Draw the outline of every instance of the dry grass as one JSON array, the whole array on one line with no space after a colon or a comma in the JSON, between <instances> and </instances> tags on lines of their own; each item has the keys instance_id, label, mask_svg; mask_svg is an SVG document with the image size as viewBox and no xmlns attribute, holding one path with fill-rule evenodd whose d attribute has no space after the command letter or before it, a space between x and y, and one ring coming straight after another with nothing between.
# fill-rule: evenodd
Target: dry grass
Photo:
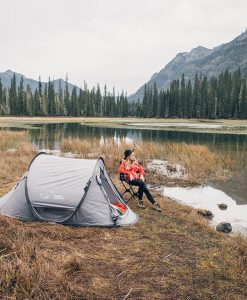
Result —
<instances>
[{"instance_id":1,"label":"dry grass","mask_svg":"<svg viewBox=\"0 0 247 300\"><path fill-rule=\"evenodd\" d=\"M97 139L87 139L83 140L77 139L66 139L61 146L61 150L64 152L70 151L74 153L78 153L82 158L97 158L100 156L104 157L108 170L115 172L121 158L125 149L134 148L137 156L144 160L141 162L145 165L148 160L153 159L160 159L167 160L173 163L179 163L184 166L186 171L189 175L187 183L191 183L200 184L206 181L216 179L225 179L229 178L230 174L229 170L232 168L233 164L229 156L211 152L207 147L199 145L190 145L183 143L160 142L156 143L152 142L134 142L130 145L123 140L117 144L112 137L102 143Z\"/></svg>"},{"instance_id":2,"label":"dry grass","mask_svg":"<svg viewBox=\"0 0 247 300\"><path fill-rule=\"evenodd\" d=\"M21 177L25 171L31 159L35 153L35 149L28 143L23 142L18 145L15 151L6 151L0 150L0 195L6 192L7 189L15 184Z\"/></svg>"},{"instance_id":3,"label":"dry grass","mask_svg":"<svg viewBox=\"0 0 247 300\"><path fill-rule=\"evenodd\" d=\"M12 188L15 184L21 177L26 170L28 164L35 153L36 152L29 142L26 141L28 137L27 133L23 131L19 132L5 131L0 131L0 196L2 195Z\"/></svg>"},{"instance_id":4,"label":"dry grass","mask_svg":"<svg viewBox=\"0 0 247 300\"><path fill-rule=\"evenodd\" d=\"M19 131L0 131L0 150L5 150L10 148L14 148L22 141L28 140L27 139L28 135L27 132L23 131L17 132Z\"/></svg>"},{"instance_id":5,"label":"dry grass","mask_svg":"<svg viewBox=\"0 0 247 300\"><path fill-rule=\"evenodd\" d=\"M131 289L128 299L167 299L172 300L193 299L208 300L213 299L238 300L247 298L247 241L240 237L225 237L207 226L205 220L199 217L193 209L162 199L160 201L164 212L158 213L149 207L145 210L140 212L140 220L135 226L127 228L74 228L37 222L33 223L24 223L5 217L0 217L0 277L0 299L93 299L124 299ZM130 203L133 210L137 211L137 203Z\"/></svg>"}]
</instances>

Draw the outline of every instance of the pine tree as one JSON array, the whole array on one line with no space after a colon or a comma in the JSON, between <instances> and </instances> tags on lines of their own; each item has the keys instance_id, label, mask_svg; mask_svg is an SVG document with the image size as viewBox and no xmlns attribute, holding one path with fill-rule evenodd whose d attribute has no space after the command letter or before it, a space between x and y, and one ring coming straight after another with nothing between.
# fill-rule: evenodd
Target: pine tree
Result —
<instances>
[{"instance_id":1,"label":"pine tree","mask_svg":"<svg viewBox=\"0 0 247 300\"><path fill-rule=\"evenodd\" d=\"M64 115L67 116L69 115L70 107L70 96L68 84L68 75L66 74L65 84L64 99Z\"/></svg>"},{"instance_id":2,"label":"pine tree","mask_svg":"<svg viewBox=\"0 0 247 300\"><path fill-rule=\"evenodd\" d=\"M148 86L148 104L147 117L149 117L149 118L153 117L153 91L152 87Z\"/></svg>"},{"instance_id":3,"label":"pine tree","mask_svg":"<svg viewBox=\"0 0 247 300\"><path fill-rule=\"evenodd\" d=\"M201 82L200 95L200 112L199 117L206 118L208 118L208 83L207 76L204 76Z\"/></svg>"},{"instance_id":4,"label":"pine tree","mask_svg":"<svg viewBox=\"0 0 247 300\"><path fill-rule=\"evenodd\" d=\"M239 118L240 110L240 99L241 81L241 73L239 68L237 71L233 73L232 86L232 106L231 117L238 118Z\"/></svg>"},{"instance_id":5,"label":"pine tree","mask_svg":"<svg viewBox=\"0 0 247 300\"><path fill-rule=\"evenodd\" d=\"M102 106L103 116L106 116L107 115L106 111L107 109L106 105L107 107L107 88L105 84L104 87L104 92L102 102Z\"/></svg>"},{"instance_id":6,"label":"pine tree","mask_svg":"<svg viewBox=\"0 0 247 300\"><path fill-rule=\"evenodd\" d=\"M97 84L96 92L95 101L95 108L96 116L102 116L102 98L99 84Z\"/></svg>"},{"instance_id":7,"label":"pine tree","mask_svg":"<svg viewBox=\"0 0 247 300\"><path fill-rule=\"evenodd\" d=\"M58 92L56 99L56 111L57 115L64 115L64 109L65 111L64 106L65 106L64 101L64 99L63 92L61 79L60 81L59 79Z\"/></svg>"},{"instance_id":8,"label":"pine tree","mask_svg":"<svg viewBox=\"0 0 247 300\"><path fill-rule=\"evenodd\" d=\"M192 98L192 106L193 104L192 113L192 117L198 118L200 114L200 84L199 79L197 74L195 74L194 83Z\"/></svg>"},{"instance_id":9,"label":"pine tree","mask_svg":"<svg viewBox=\"0 0 247 300\"><path fill-rule=\"evenodd\" d=\"M29 85L27 85L27 115L32 116L34 116L35 112L34 109L34 101L32 93L32 91Z\"/></svg>"},{"instance_id":10,"label":"pine tree","mask_svg":"<svg viewBox=\"0 0 247 300\"><path fill-rule=\"evenodd\" d=\"M49 76L48 87L48 99L47 97L48 105L48 115L54 115L56 114L55 109L55 96L54 85L51 81Z\"/></svg>"},{"instance_id":11,"label":"pine tree","mask_svg":"<svg viewBox=\"0 0 247 300\"><path fill-rule=\"evenodd\" d=\"M210 119L214 119L216 118L218 114L217 109L218 105L217 104L217 79L213 77L212 77L209 82L209 85L208 90L209 88L208 95L208 116L206 116Z\"/></svg>"},{"instance_id":12,"label":"pine tree","mask_svg":"<svg viewBox=\"0 0 247 300\"><path fill-rule=\"evenodd\" d=\"M149 96L148 95L148 88L146 84L145 83L144 90L144 94L142 102L141 116L144 117L148 117L149 104L148 101Z\"/></svg>"},{"instance_id":13,"label":"pine tree","mask_svg":"<svg viewBox=\"0 0 247 300\"><path fill-rule=\"evenodd\" d=\"M34 93L33 102L33 109L32 114L33 116L37 116L40 115L40 111L39 107L40 109L39 101L40 97L39 99L39 93L38 89L35 89Z\"/></svg>"},{"instance_id":14,"label":"pine tree","mask_svg":"<svg viewBox=\"0 0 247 300\"><path fill-rule=\"evenodd\" d=\"M11 84L9 92L9 97L10 111L11 115L17 115L19 111L18 103L17 99L17 95L16 80L16 76L14 72L12 79L11 80Z\"/></svg>"},{"instance_id":15,"label":"pine tree","mask_svg":"<svg viewBox=\"0 0 247 300\"><path fill-rule=\"evenodd\" d=\"M225 102L225 113L224 118L228 118L227 119L232 117L232 105L233 107L232 98L232 79L231 75L227 69L224 74L224 84L225 96L225 100L222 102Z\"/></svg>"},{"instance_id":16,"label":"pine tree","mask_svg":"<svg viewBox=\"0 0 247 300\"><path fill-rule=\"evenodd\" d=\"M192 118L193 114L192 108L193 110L192 93L192 85L190 80L189 80L186 86L186 99L185 112L185 116L188 118Z\"/></svg>"},{"instance_id":17,"label":"pine tree","mask_svg":"<svg viewBox=\"0 0 247 300\"><path fill-rule=\"evenodd\" d=\"M48 114L48 86L46 83L44 86L43 94L42 92L41 107L41 115L47 116Z\"/></svg>"},{"instance_id":18,"label":"pine tree","mask_svg":"<svg viewBox=\"0 0 247 300\"><path fill-rule=\"evenodd\" d=\"M86 116L89 117L87 116L92 116L92 112L91 107L92 109L91 100L90 93L88 89L85 90L84 88L85 97L86 107Z\"/></svg>"},{"instance_id":19,"label":"pine tree","mask_svg":"<svg viewBox=\"0 0 247 300\"><path fill-rule=\"evenodd\" d=\"M84 91L80 88L79 92L78 101L79 115L81 116L85 115L85 102Z\"/></svg>"},{"instance_id":20,"label":"pine tree","mask_svg":"<svg viewBox=\"0 0 247 300\"><path fill-rule=\"evenodd\" d=\"M9 92L8 88L4 88L3 90L3 94L4 110L5 111L4 114L6 115L10 115L11 113L10 103L9 98Z\"/></svg>"},{"instance_id":21,"label":"pine tree","mask_svg":"<svg viewBox=\"0 0 247 300\"><path fill-rule=\"evenodd\" d=\"M26 112L26 107L24 107L24 95L25 93L23 83L23 77L21 77L19 86L18 87L18 100L19 106L18 104L19 109L18 114L20 115L24 115Z\"/></svg>"},{"instance_id":22,"label":"pine tree","mask_svg":"<svg viewBox=\"0 0 247 300\"><path fill-rule=\"evenodd\" d=\"M243 84L241 84L240 99L240 107L239 116L242 120L243 119L247 118L247 98L246 81L246 77L244 76L241 83Z\"/></svg>"},{"instance_id":23,"label":"pine tree","mask_svg":"<svg viewBox=\"0 0 247 300\"><path fill-rule=\"evenodd\" d=\"M186 117L186 111L185 113L186 103L186 94L185 81L184 74L182 74L181 84L179 92L178 110L178 117L182 118Z\"/></svg>"},{"instance_id":24,"label":"pine tree","mask_svg":"<svg viewBox=\"0 0 247 300\"><path fill-rule=\"evenodd\" d=\"M158 92L157 87L155 82L153 88L152 103L152 115L150 116L154 117L157 117L158 115Z\"/></svg>"}]
</instances>

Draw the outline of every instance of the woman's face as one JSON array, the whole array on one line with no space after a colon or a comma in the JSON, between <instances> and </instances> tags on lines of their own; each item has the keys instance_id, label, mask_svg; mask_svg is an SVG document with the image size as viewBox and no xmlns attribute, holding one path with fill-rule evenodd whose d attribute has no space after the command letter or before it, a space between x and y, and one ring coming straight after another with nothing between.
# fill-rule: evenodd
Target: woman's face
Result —
<instances>
[{"instance_id":1,"label":"woman's face","mask_svg":"<svg viewBox=\"0 0 247 300\"><path fill-rule=\"evenodd\" d=\"M135 156L134 152L132 152L129 157L130 160L133 161L135 160Z\"/></svg>"}]
</instances>

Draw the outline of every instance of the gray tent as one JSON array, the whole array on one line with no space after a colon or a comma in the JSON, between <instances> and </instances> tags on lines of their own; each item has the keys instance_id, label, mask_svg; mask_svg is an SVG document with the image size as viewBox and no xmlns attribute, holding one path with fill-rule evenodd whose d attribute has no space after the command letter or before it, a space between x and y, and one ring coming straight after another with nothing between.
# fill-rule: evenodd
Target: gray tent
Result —
<instances>
[{"instance_id":1,"label":"gray tent","mask_svg":"<svg viewBox=\"0 0 247 300\"><path fill-rule=\"evenodd\" d=\"M27 171L21 179L11 191L0 199L0 214L11 216L24 221L30 221L41 220L54 223L77 226L121 226L133 224L138 220L138 216L125 204L107 172L102 158L97 160L91 159L82 159L66 158L49 155L43 152L39 152L32 160Z\"/></svg>"}]
</instances>

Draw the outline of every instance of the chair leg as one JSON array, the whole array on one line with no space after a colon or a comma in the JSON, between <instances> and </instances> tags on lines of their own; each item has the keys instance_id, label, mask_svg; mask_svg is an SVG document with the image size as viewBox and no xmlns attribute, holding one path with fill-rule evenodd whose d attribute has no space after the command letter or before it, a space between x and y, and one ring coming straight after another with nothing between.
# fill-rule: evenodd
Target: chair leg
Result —
<instances>
[{"instance_id":1,"label":"chair leg","mask_svg":"<svg viewBox=\"0 0 247 300\"><path fill-rule=\"evenodd\" d=\"M124 202L128 203L133 197L133 200L136 196L131 194L131 196Z\"/></svg>"},{"instance_id":2,"label":"chair leg","mask_svg":"<svg viewBox=\"0 0 247 300\"><path fill-rule=\"evenodd\" d=\"M131 185L130 188L133 195L133 197L135 197L139 198L138 195L139 197L138 192L135 192L132 187Z\"/></svg>"},{"instance_id":3,"label":"chair leg","mask_svg":"<svg viewBox=\"0 0 247 300\"><path fill-rule=\"evenodd\" d=\"M125 189L125 190L121 195L122 197L125 193L129 193L130 195L130 197L126 200L125 201L126 203L130 201L133 197L133 200L136 196L138 199L138 193L135 192L131 186L130 184L128 188L127 185L122 181L121 181Z\"/></svg>"}]
</instances>

